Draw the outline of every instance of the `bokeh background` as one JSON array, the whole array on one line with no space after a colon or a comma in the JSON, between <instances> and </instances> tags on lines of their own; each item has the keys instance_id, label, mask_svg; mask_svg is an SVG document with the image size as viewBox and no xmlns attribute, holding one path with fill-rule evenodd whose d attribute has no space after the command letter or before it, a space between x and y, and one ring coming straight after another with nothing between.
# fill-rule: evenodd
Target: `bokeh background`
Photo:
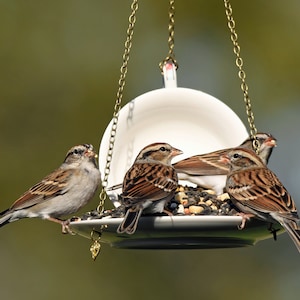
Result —
<instances>
[{"instance_id":1,"label":"bokeh background","mask_svg":"<svg viewBox=\"0 0 300 300\"><path fill-rule=\"evenodd\" d=\"M31 185L58 166L71 146L84 142L92 143L97 148L112 114L131 1L77 0L43 1L0 0L0 101L1 181L0 208L5 209ZM0 299L89 299L95 297L103 299L246 299L299 299L300 255L285 233L277 241L267 240L249 248L218 250L153 251L119 250L104 245L96 263L91 260L89 251L90 241L78 236L62 236L59 226L40 220L23 220L0 229ZM244 1L232 0L232 4L257 126L260 131L271 132L278 140L278 146L271 159L270 166L279 176L300 206L299 176L300 172L299 147L300 42L299 38L300 18L300 2L296 0L280 1ZM186 0L176 2L175 54L180 66L178 73L178 85L204 91L224 101L246 122L246 116L222 1ZM124 104L139 95L162 86L158 64L167 54L167 21L168 1L140 1L124 99ZM99 201L96 195L86 211L96 207Z\"/></svg>"}]
</instances>

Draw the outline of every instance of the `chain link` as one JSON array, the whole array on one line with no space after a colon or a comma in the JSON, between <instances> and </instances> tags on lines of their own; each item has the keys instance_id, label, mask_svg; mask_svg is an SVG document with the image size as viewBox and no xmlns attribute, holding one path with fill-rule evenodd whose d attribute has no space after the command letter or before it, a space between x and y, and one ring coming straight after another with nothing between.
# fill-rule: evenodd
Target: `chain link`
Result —
<instances>
[{"instance_id":1,"label":"chain link","mask_svg":"<svg viewBox=\"0 0 300 300\"><path fill-rule=\"evenodd\" d=\"M246 74L243 68L243 60L240 54L240 47L238 43L238 36L236 32L236 27L232 12L232 8L229 0L224 0L225 11L227 18L227 22L231 35L231 40L233 44L233 51L236 56L236 60L235 62L238 69L238 75L241 81L241 89L243 93L244 101L246 106L246 110L247 118L249 124L250 130L250 135L253 140L253 146L255 151L258 152L259 148L259 143L256 137L257 131L254 120L254 114L253 114L251 102L248 91L248 86L246 82Z\"/></svg>"},{"instance_id":2,"label":"chain link","mask_svg":"<svg viewBox=\"0 0 300 300\"><path fill-rule=\"evenodd\" d=\"M129 23L128 28L126 34L127 34L126 39L124 45L125 46L124 53L122 57L122 65L120 69L120 77L118 83L118 87L114 109L112 121L112 125L110 133L109 146L106 159L106 164L104 172L104 177L102 181L102 189L99 196L100 200L97 209L98 213L102 213L104 209L104 205L107 195L105 189L107 185L111 164L115 139L120 108L121 108L121 102L123 97L123 93L126 81L125 81L128 69L128 64L130 56L130 51L132 46L132 42L134 31L134 26L136 22L136 15L138 8L138 0L133 0L131 7L131 13L129 17Z\"/></svg>"},{"instance_id":3,"label":"chain link","mask_svg":"<svg viewBox=\"0 0 300 300\"><path fill-rule=\"evenodd\" d=\"M169 16L168 33L169 31L168 44L169 50L167 56L163 61L159 63L159 67L161 71L162 75L163 73L163 68L166 63L171 62L175 65L177 71L178 67L178 65L176 60L175 57L174 49L175 43L174 39L175 27L175 0L170 0L169 3Z\"/></svg>"}]
</instances>

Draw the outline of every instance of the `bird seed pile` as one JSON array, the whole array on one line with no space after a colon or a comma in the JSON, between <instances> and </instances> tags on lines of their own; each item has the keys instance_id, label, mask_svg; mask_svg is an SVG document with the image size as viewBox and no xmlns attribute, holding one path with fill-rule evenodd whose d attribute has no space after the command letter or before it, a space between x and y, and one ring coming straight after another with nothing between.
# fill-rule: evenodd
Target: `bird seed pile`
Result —
<instances>
[{"instance_id":1,"label":"bird seed pile","mask_svg":"<svg viewBox=\"0 0 300 300\"><path fill-rule=\"evenodd\" d=\"M176 191L175 195L168 204L166 208L171 214L176 215L206 215L221 216L228 215L230 216L238 214L231 202L229 195L226 193L218 195L212 190L208 190L201 187L195 187L185 186L179 185ZM81 220L90 219L95 219L104 217L108 216L115 217L124 217L125 213L125 208L122 204L120 207L109 210L106 210L100 214L96 211L90 212L81 217Z\"/></svg>"},{"instance_id":2,"label":"bird seed pile","mask_svg":"<svg viewBox=\"0 0 300 300\"><path fill-rule=\"evenodd\" d=\"M237 212L233 207L231 203L229 195L226 193L217 196L213 190L207 190L201 187L179 186L176 192L175 196L170 202L167 207L174 215L235 215Z\"/></svg>"}]
</instances>

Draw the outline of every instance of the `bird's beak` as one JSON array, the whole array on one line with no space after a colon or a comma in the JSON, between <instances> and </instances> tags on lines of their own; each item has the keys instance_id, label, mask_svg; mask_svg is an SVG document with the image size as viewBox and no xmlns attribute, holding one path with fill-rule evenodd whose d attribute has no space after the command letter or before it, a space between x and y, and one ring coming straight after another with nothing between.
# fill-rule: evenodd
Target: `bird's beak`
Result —
<instances>
[{"instance_id":1,"label":"bird's beak","mask_svg":"<svg viewBox=\"0 0 300 300\"><path fill-rule=\"evenodd\" d=\"M96 153L91 150L86 150L85 152L85 156L90 157L92 157L97 158L98 156Z\"/></svg>"},{"instance_id":2,"label":"bird's beak","mask_svg":"<svg viewBox=\"0 0 300 300\"><path fill-rule=\"evenodd\" d=\"M268 146L271 147L277 147L277 142L275 138L271 137L270 137L266 139L264 143Z\"/></svg>"},{"instance_id":3,"label":"bird's beak","mask_svg":"<svg viewBox=\"0 0 300 300\"><path fill-rule=\"evenodd\" d=\"M183 151L180 150L175 148L172 148L171 155L173 157L177 156L178 155L183 154Z\"/></svg>"},{"instance_id":4,"label":"bird's beak","mask_svg":"<svg viewBox=\"0 0 300 300\"><path fill-rule=\"evenodd\" d=\"M222 155L221 155L219 159L219 163L220 162L224 164L229 164L230 163L230 159L228 155L226 154Z\"/></svg>"}]
</instances>

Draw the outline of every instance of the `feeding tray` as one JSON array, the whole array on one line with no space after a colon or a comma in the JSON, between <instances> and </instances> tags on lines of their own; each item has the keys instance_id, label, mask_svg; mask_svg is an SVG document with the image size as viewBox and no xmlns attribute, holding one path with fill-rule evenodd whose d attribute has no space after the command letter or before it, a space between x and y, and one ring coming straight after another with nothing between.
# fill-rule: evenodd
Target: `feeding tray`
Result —
<instances>
[{"instance_id":1,"label":"feeding tray","mask_svg":"<svg viewBox=\"0 0 300 300\"><path fill-rule=\"evenodd\" d=\"M71 222L71 229L87 238L91 238L91 232L97 233L97 231L102 232L101 242L107 243L116 248L139 249L199 249L222 248L234 248L255 245L258 241L274 237L267 229L268 224L258 220L251 220L242 231L238 229L242 219L240 216L165 216L159 217L155 216L141 216L137 230L133 235L128 235L124 234L120 235L116 234L117 227L121 223L122 218L105 217L101 219L87 220L75 222ZM284 231L283 230L276 233L278 234Z\"/></svg>"},{"instance_id":2,"label":"feeding tray","mask_svg":"<svg viewBox=\"0 0 300 300\"><path fill-rule=\"evenodd\" d=\"M138 153L144 146L156 142L166 142L181 150L185 153L179 156L177 160L197 154L205 153L219 149L237 146L248 137L247 130L241 120L229 107L219 100L203 92L191 89L170 86L165 88L154 90L137 97L126 105L120 110L114 147L107 187L111 187L122 183L125 174L134 161ZM226 248L253 245L260 240L273 237L269 232L267 223L254 219L247 223L245 229L239 231L238 226L243 218L239 216L206 216L178 215L174 216L144 216L140 218L137 231L132 235L123 234L119 236L116 232L118 226L123 218L105 217L71 222L70 228L79 234L91 238L91 232L102 232L101 241L109 243L112 247L123 248L156 249ZM109 144L112 121L106 129L101 142L99 154L99 167L103 178L105 171L106 157ZM116 208L120 206L118 197L121 193L121 188L106 192ZM187 182L179 182L183 185Z\"/></svg>"}]
</instances>

